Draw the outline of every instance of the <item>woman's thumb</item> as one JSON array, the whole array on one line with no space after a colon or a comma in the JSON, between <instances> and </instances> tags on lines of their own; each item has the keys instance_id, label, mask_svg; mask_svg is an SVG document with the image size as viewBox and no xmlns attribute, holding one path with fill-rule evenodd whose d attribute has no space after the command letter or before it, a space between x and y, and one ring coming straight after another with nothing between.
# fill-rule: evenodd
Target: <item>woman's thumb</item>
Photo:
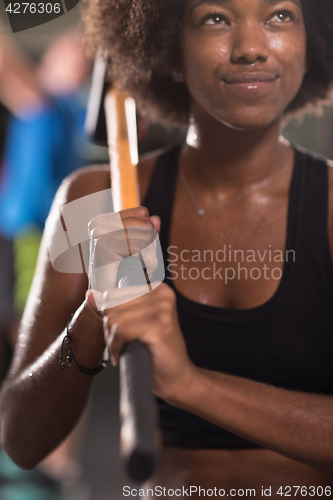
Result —
<instances>
[{"instance_id":1,"label":"woman's thumb","mask_svg":"<svg viewBox=\"0 0 333 500\"><path fill-rule=\"evenodd\" d=\"M96 291L96 290L88 289L85 296L85 301L87 306L94 314L98 316L98 318L102 319L101 309L104 302L103 295L102 293Z\"/></svg>"},{"instance_id":2,"label":"woman's thumb","mask_svg":"<svg viewBox=\"0 0 333 500\"><path fill-rule=\"evenodd\" d=\"M158 234L160 233L161 225L161 220L159 216L155 215L151 217L150 218L150 219L154 226L154 228L158 233Z\"/></svg>"}]
</instances>

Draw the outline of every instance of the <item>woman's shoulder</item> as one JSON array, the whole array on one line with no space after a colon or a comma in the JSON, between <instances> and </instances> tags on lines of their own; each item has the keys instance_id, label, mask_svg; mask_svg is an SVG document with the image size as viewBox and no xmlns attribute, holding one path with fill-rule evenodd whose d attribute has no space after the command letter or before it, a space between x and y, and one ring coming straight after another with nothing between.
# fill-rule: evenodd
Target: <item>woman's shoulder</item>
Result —
<instances>
[{"instance_id":1,"label":"woman's shoulder","mask_svg":"<svg viewBox=\"0 0 333 500\"><path fill-rule=\"evenodd\" d=\"M57 206L61 206L88 195L110 188L110 169L108 165L104 165L93 165L79 168L70 173L62 182L58 190L53 204Z\"/></svg>"},{"instance_id":2,"label":"woman's shoulder","mask_svg":"<svg viewBox=\"0 0 333 500\"><path fill-rule=\"evenodd\" d=\"M105 164L83 167L74 171L64 179L59 189L56 197L58 205L62 205L91 194L110 188L111 183L110 176L110 166ZM141 157L138 166L138 176L141 201L145 198L158 158L166 152L169 148L165 148L153 151Z\"/></svg>"}]
</instances>

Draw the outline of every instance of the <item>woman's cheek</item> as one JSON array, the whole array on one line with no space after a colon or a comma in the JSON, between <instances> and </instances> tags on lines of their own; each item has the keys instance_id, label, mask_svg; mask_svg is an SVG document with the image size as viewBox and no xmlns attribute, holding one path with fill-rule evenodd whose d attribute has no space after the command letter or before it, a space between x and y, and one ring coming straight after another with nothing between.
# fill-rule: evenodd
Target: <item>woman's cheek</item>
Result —
<instances>
[{"instance_id":1,"label":"woman's cheek","mask_svg":"<svg viewBox=\"0 0 333 500\"><path fill-rule=\"evenodd\" d=\"M300 54L294 54L294 58L290 58L290 62L288 66L285 71L284 86L285 94L289 101L287 104L288 106L296 96L301 88L304 77L306 70L305 58Z\"/></svg>"},{"instance_id":2,"label":"woman's cheek","mask_svg":"<svg viewBox=\"0 0 333 500\"><path fill-rule=\"evenodd\" d=\"M217 68L223 59L223 55L218 55L215 47L212 47L211 50L207 50L196 52L194 46L190 54L188 54L186 59L184 62L184 74L187 85L193 97L202 93L207 96L212 89L218 85L216 74Z\"/></svg>"},{"instance_id":3,"label":"woman's cheek","mask_svg":"<svg viewBox=\"0 0 333 500\"><path fill-rule=\"evenodd\" d=\"M306 37L304 29L300 29L297 37L292 36L286 40L286 36L278 35L280 36L272 36L270 40L271 54L278 61L281 68L282 74L289 88L290 93L296 95L302 83L304 77L306 65Z\"/></svg>"}]
</instances>

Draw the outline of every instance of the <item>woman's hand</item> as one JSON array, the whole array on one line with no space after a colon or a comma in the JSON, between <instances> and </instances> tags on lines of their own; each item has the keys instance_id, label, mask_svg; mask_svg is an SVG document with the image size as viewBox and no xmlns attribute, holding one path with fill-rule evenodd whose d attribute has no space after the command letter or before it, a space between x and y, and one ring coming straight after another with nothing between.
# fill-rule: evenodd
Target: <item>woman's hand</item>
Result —
<instances>
[{"instance_id":1,"label":"woman's hand","mask_svg":"<svg viewBox=\"0 0 333 500\"><path fill-rule=\"evenodd\" d=\"M149 292L147 285L118 289L109 283L104 288L104 306L101 311L104 321L104 328L105 342L109 350L113 364L118 364L120 355L126 343L139 341L148 346L152 359L153 371L153 390L156 395L169 402L176 401L182 392L190 382L192 373L195 367L189 359L184 339L179 325L177 312L175 295L171 288L164 284L159 285L152 283L153 290ZM158 217L149 217L149 212L144 206L119 212L121 219L121 225L125 228L134 228L133 237L130 242L132 254L144 249L152 241L149 232L152 228L159 232L160 228L160 221ZM110 244L104 244L99 232L99 226L94 219L93 225L97 228L97 237L100 243L99 255L114 252L115 247ZM118 236L121 243L116 245L118 255L122 258L127 256L127 244L123 233ZM96 300L100 309L101 295L94 293ZM135 233L136 228L143 229L147 228L147 232L143 231ZM103 225L105 221L100 218L97 222ZM93 309L94 305L92 300L88 302ZM151 261L153 266L154 257Z\"/></svg>"},{"instance_id":2,"label":"woman's hand","mask_svg":"<svg viewBox=\"0 0 333 500\"><path fill-rule=\"evenodd\" d=\"M134 341L140 341L148 347L152 358L153 374L153 391L155 395L171 403L177 400L191 381L193 371L195 368L188 356L187 350L178 319L175 293L167 284L161 284L151 292L133 300L117 306L102 310L104 327L105 341L110 353L113 364L118 364L121 353L126 343ZM105 304L109 304L118 300L118 295L124 293L124 288L119 290L115 289L104 293ZM137 287L130 287L125 290L128 294L138 295Z\"/></svg>"},{"instance_id":3,"label":"woman's hand","mask_svg":"<svg viewBox=\"0 0 333 500\"><path fill-rule=\"evenodd\" d=\"M120 211L121 212L100 215L91 220L89 224L90 240L89 277L90 288L102 292L117 286L117 276L120 263L124 258L130 255L139 254L143 261L150 277L159 264L156 256L158 241L158 234L160 230L160 220L158 216L150 217L148 210L144 207L137 207L137 208Z\"/></svg>"}]
</instances>

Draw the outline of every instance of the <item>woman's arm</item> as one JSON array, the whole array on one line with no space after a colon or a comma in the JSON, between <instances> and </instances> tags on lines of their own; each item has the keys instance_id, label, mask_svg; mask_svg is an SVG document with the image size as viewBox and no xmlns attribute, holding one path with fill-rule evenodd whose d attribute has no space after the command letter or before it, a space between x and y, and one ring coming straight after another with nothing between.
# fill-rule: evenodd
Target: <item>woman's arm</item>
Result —
<instances>
[{"instance_id":1,"label":"woman's arm","mask_svg":"<svg viewBox=\"0 0 333 500\"><path fill-rule=\"evenodd\" d=\"M44 236L41 247L35 276L19 331L19 336L11 368L2 389L0 403L1 441L5 449L17 464L24 468L32 468L64 439L76 423L86 403L92 378L80 372L74 365L63 370L59 369L60 348L66 325L72 313L75 313L72 324L72 342L74 351L79 363L87 368L93 368L99 365L104 346L100 318L91 311L84 300L87 283L87 276L83 274L66 274L57 272L53 269L49 259L46 241ZM61 186L53 206L56 209L72 200L98 190L97 181L91 182L92 173L72 177Z\"/></svg>"},{"instance_id":2,"label":"woman's arm","mask_svg":"<svg viewBox=\"0 0 333 500\"><path fill-rule=\"evenodd\" d=\"M183 336L179 326L175 292L164 283L151 292L133 301L130 305L124 304L104 311L105 338L113 360L116 365L125 343L139 339L148 346L152 357L155 394L170 404L193 413L223 428L257 444L303 463L330 473L333 473L333 396L329 396L301 393L278 388L238 377L201 369L193 365L188 356ZM107 303L112 304L119 290L108 292Z\"/></svg>"},{"instance_id":3,"label":"woman's arm","mask_svg":"<svg viewBox=\"0 0 333 500\"><path fill-rule=\"evenodd\" d=\"M0 26L0 100L3 104L12 114L19 115L22 110L29 108L33 108L37 109L43 105L44 96L38 81L35 67L26 55L20 51L19 47L15 44L15 35L6 34L6 28L1 21Z\"/></svg>"},{"instance_id":4,"label":"woman's arm","mask_svg":"<svg viewBox=\"0 0 333 500\"><path fill-rule=\"evenodd\" d=\"M66 332L66 324L75 312L71 325L72 348L78 363L89 370L99 366L105 345L103 335L102 321L98 312L93 310L94 302L92 295L85 301L85 295L88 285L87 275L83 274L70 274L60 273L54 270L49 259L46 238L44 233L34 279L20 327L18 341L14 354L12 365L3 386L0 397L1 444L16 463L23 468L32 468L54 449L66 436L77 422L86 404L93 377L81 373L74 363L63 370L59 370L61 342ZM93 167L89 169L81 169L67 178L59 189L51 210L56 211L62 206L72 201L108 188L110 183L109 167ZM139 208L122 212L124 226L138 225L152 227L154 222L155 229L159 230L159 220L150 219L147 209ZM154 155L140 161L139 170L140 191L143 199L145 195L156 160ZM52 234L55 228L49 227L47 232Z\"/></svg>"},{"instance_id":5,"label":"woman's arm","mask_svg":"<svg viewBox=\"0 0 333 500\"><path fill-rule=\"evenodd\" d=\"M193 372L189 384L179 389L176 395L169 399L169 403L194 413L229 431L257 444L305 464L329 473L333 474L333 397L320 395L301 393L278 388L249 380L216 372L196 368Z\"/></svg>"}]
</instances>

